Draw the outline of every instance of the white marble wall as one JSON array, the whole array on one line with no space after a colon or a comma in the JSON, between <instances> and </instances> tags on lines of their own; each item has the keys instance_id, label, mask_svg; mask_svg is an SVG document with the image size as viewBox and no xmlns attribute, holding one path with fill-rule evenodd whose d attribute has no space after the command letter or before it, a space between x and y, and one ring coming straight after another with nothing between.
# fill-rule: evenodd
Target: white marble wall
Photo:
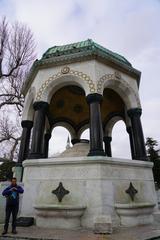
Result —
<instances>
[{"instance_id":1,"label":"white marble wall","mask_svg":"<svg viewBox=\"0 0 160 240\"><path fill-rule=\"evenodd\" d=\"M125 104L128 109L132 108L141 107L138 90L137 80L134 78L118 70L118 77L116 77L117 70L111 67L106 64L101 63L96 60L90 60L88 61L71 63L66 66L71 70L66 74L62 74L62 69L67 65L60 66L56 66L43 69L40 69L35 76L29 89L25 97L25 103L23 113L23 120L33 120L33 110L32 105L34 101L44 101L49 102L54 93L59 89L64 86L73 85L77 85L83 88L86 95L92 93L96 93L103 94L103 89L106 87L112 88L114 90L121 96ZM102 78L106 76L105 80Z\"/></svg>"},{"instance_id":2,"label":"white marble wall","mask_svg":"<svg viewBox=\"0 0 160 240\"><path fill-rule=\"evenodd\" d=\"M130 197L125 192L131 180L133 184L138 191L138 193L135 198L135 202L139 203L144 202L156 203L157 200L153 181L152 170L152 164L148 162L137 161L133 160L116 159L104 157L76 157L72 158L56 158L33 160L28 160L24 161L24 180L25 191L22 206L22 210L21 215L26 216L35 216L34 204L59 204L56 196L51 193L53 189L57 188L60 181L65 185L63 186L71 192L64 197L61 204L68 205L82 205L87 206L84 215L81 219L81 226L86 227L93 228L95 217L102 215L110 215L112 219L113 225L119 225L120 221L114 206L117 203L127 203L131 202Z\"/></svg>"}]
</instances>

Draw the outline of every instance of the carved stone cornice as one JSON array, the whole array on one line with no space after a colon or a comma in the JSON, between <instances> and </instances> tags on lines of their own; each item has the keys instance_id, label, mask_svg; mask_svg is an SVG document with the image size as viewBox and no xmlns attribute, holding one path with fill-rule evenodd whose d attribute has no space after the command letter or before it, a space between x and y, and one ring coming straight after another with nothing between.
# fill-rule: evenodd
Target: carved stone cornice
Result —
<instances>
[{"instance_id":1,"label":"carved stone cornice","mask_svg":"<svg viewBox=\"0 0 160 240\"><path fill-rule=\"evenodd\" d=\"M104 136L103 139L104 142L111 142L112 141L112 137L108 136Z\"/></svg>"},{"instance_id":2,"label":"carved stone cornice","mask_svg":"<svg viewBox=\"0 0 160 240\"><path fill-rule=\"evenodd\" d=\"M141 72L131 66L125 64L114 59L106 59L106 58L101 52L97 52L96 55L93 51L89 50L88 51L81 53L72 54L61 56L54 57L46 59L36 60L32 66L32 67L28 76L22 88L22 93L25 95L27 92L30 86L38 71L41 69L47 68L55 66L60 66L77 62L90 60L95 59L118 70L127 74L130 76L131 76L138 80L137 81L138 85L140 80Z\"/></svg>"},{"instance_id":3,"label":"carved stone cornice","mask_svg":"<svg viewBox=\"0 0 160 240\"><path fill-rule=\"evenodd\" d=\"M87 95L86 99L88 104L95 102L97 102L101 103L103 98L103 96L102 95L97 93L95 93Z\"/></svg>"},{"instance_id":4,"label":"carved stone cornice","mask_svg":"<svg viewBox=\"0 0 160 240\"><path fill-rule=\"evenodd\" d=\"M27 120L23 120L21 123L22 128L26 128L31 129L33 126L33 121Z\"/></svg>"},{"instance_id":5,"label":"carved stone cornice","mask_svg":"<svg viewBox=\"0 0 160 240\"><path fill-rule=\"evenodd\" d=\"M128 116L131 117L135 117L133 116L140 117L142 113L142 109L140 108L132 108L134 109L129 109L127 112Z\"/></svg>"},{"instance_id":6,"label":"carved stone cornice","mask_svg":"<svg viewBox=\"0 0 160 240\"><path fill-rule=\"evenodd\" d=\"M43 110L47 110L49 105L47 102L39 101L33 103L33 107L35 111L38 110L42 109Z\"/></svg>"}]
</instances>

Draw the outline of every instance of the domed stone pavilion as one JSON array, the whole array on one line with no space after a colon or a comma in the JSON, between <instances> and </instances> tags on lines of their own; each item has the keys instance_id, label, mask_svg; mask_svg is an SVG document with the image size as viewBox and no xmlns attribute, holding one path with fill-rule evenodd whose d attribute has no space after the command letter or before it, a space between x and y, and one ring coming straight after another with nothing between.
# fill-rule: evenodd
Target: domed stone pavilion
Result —
<instances>
[{"instance_id":1,"label":"domed stone pavilion","mask_svg":"<svg viewBox=\"0 0 160 240\"><path fill-rule=\"evenodd\" d=\"M64 228L73 229L78 227L89 228L102 232L112 232L112 227L121 225L132 226L151 223L156 210L157 203L152 172L152 163L147 161L141 118L142 111L139 94L139 86L141 73L131 65L131 63L122 56L107 49L89 39L88 40L76 43L51 47L44 53L41 59L35 61L23 87L23 93L25 97L25 102L22 120L22 126L23 130L19 156L16 173L20 172L25 189L22 204L21 216L35 218L36 225L46 227ZM118 120L123 120L129 137L132 159L121 159L112 157L111 143L112 139L112 129ZM57 157L48 158L48 148L52 130L57 126L64 126L69 132L73 146ZM81 134L89 127L90 137L89 141L81 140Z\"/></svg>"}]
</instances>

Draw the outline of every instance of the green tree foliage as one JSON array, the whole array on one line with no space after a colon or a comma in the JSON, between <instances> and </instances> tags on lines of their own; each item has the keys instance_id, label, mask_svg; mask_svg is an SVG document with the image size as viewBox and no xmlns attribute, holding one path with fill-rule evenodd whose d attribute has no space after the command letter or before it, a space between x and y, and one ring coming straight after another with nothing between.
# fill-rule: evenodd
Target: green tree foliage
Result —
<instances>
[{"instance_id":1,"label":"green tree foliage","mask_svg":"<svg viewBox=\"0 0 160 240\"><path fill-rule=\"evenodd\" d=\"M4 161L0 166L0 181L5 181L11 179L13 175L12 170L12 169L15 165L16 163L13 161Z\"/></svg>"},{"instance_id":2,"label":"green tree foliage","mask_svg":"<svg viewBox=\"0 0 160 240\"><path fill-rule=\"evenodd\" d=\"M153 162L154 166L153 167L153 172L154 180L158 187L159 189L160 187L160 162L159 149L157 148L158 146L158 142L152 138L148 137L146 140L147 154L150 161Z\"/></svg>"}]
</instances>

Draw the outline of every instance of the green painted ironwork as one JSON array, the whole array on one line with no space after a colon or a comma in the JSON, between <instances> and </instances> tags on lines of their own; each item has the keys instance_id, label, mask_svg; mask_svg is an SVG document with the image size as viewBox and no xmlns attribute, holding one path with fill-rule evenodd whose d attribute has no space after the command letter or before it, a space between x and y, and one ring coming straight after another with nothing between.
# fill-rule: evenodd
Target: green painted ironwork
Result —
<instances>
[{"instance_id":1,"label":"green painted ironwork","mask_svg":"<svg viewBox=\"0 0 160 240\"><path fill-rule=\"evenodd\" d=\"M59 46L55 46L50 48L45 52L40 60L37 59L33 64L30 70L30 72L26 79L26 80L22 88L22 92L25 96L31 84L39 69L55 66L73 63L73 62L77 62L85 60L96 59L105 63L106 64L114 64L114 68L122 71L135 78L137 81L138 87L139 85L141 73L131 65L131 63L125 58L117 53L111 51L96 43L93 40L89 39L88 40L70 44Z\"/></svg>"}]
</instances>

